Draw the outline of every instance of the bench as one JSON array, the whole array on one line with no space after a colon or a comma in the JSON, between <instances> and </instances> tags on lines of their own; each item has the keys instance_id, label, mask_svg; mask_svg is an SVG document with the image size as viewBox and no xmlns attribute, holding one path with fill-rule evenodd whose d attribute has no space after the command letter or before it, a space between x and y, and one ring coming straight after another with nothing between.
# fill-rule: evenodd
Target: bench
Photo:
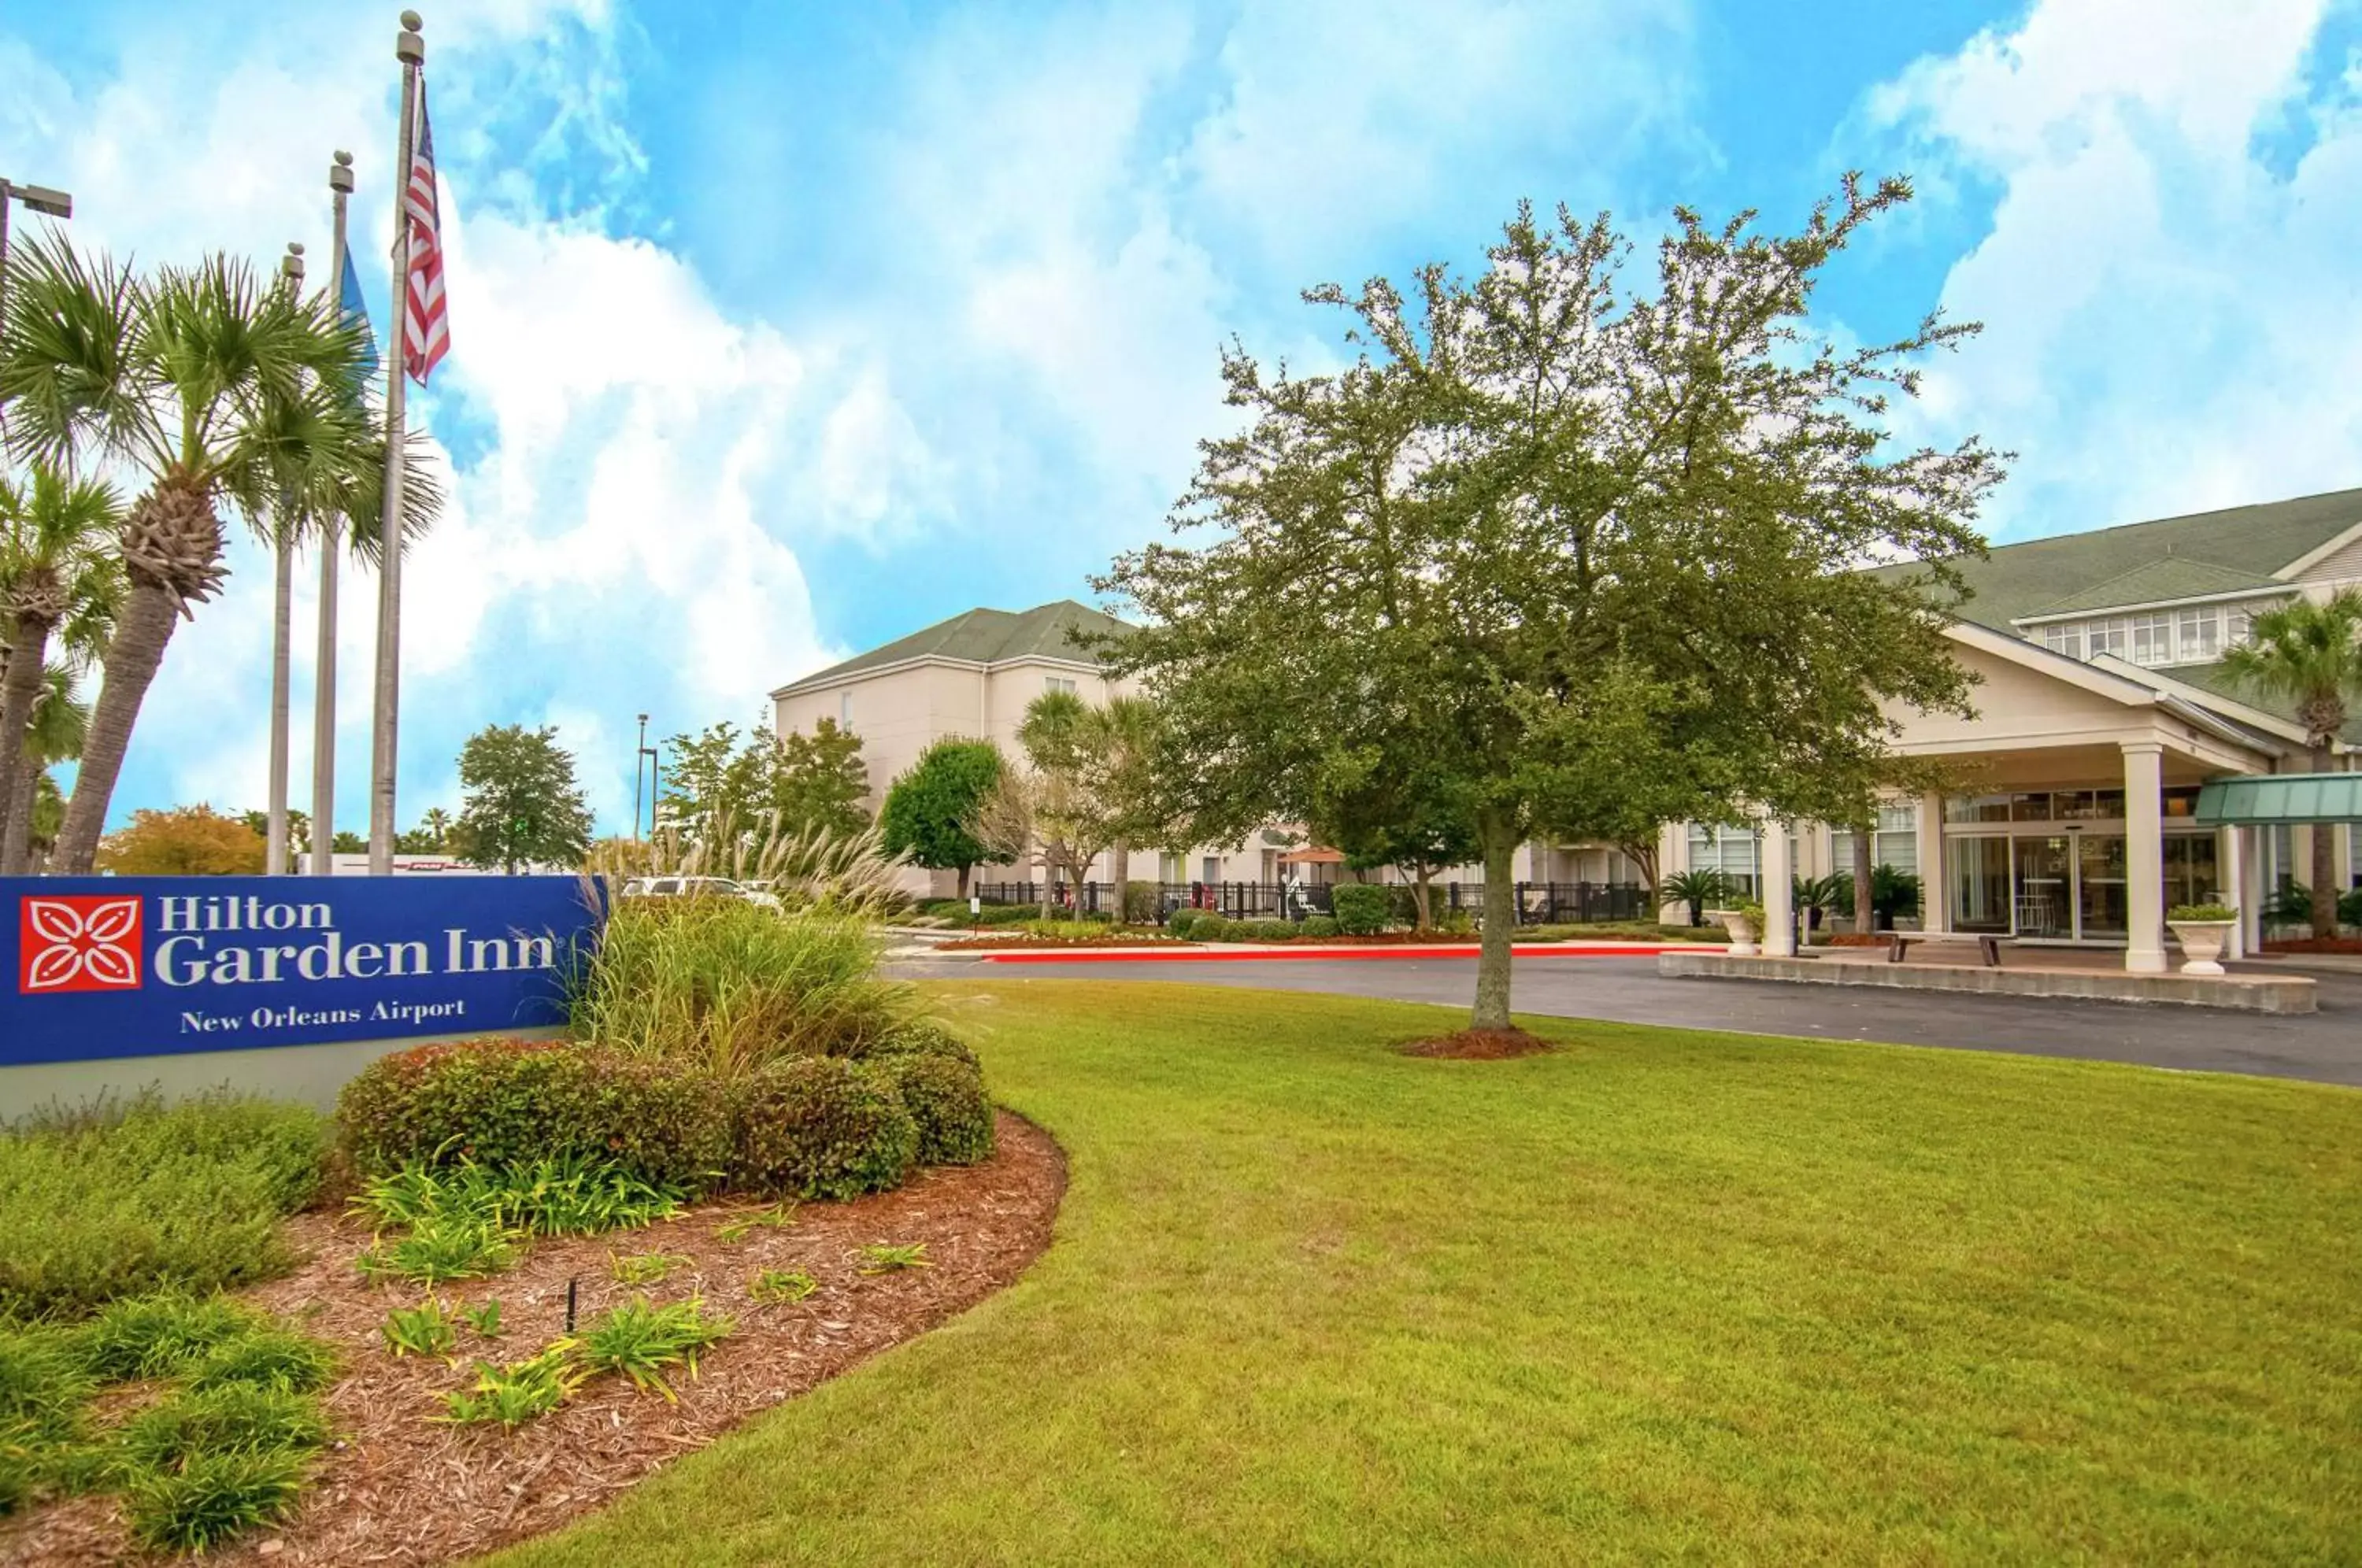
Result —
<instances>
[{"instance_id":1,"label":"bench","mask_svg":"<svg viewBox=\"0 0 2362 1568\"><path fill-rule=\"evenodd\" d=\"M1896 932L1889 933L1890 939L1887 962L1895 964L1905 963L1909 945L1925 942L1948 943L1970 939L1967 935L1913 933ZM1996 934L1974 934L1982 966L1992 967L2001 967L2000 947L2013 939Z\"/></svg>"}]
</instances>

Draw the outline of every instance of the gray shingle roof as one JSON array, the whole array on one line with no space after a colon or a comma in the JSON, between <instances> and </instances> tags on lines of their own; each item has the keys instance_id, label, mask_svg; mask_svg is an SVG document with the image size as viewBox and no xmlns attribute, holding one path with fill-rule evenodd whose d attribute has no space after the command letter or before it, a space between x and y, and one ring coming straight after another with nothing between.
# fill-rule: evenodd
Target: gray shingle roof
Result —
<instances>
[{"instance_id":1,"label":"gray shingle roof","mask_svg":"<svg viewBox=\"0 0 2362 1568\"><path fill-rule=\"evenodd\" d=\"M1994 547L1987 557L1957 563L1973 595L1956 612L1968 619L2014 635L2014 622L2135 576L2141 569L2169 561L2230 573L2242 585L2267 579L2362 521L2362 490L2348 491L2127 525ZM2144 593L2137 597L2101 597L2083 608L2104 609L2114 603L2148 602L2166 596ZM1913 569L1907 564L1878 569L1899 576Z\"/></svg>"},{"instance_id":2,"label":"gray shingle roof","mask_svg":"<svg viewBox=\"0 0 2362 1568\"><path fill-rule=\"evenodd\" d=\"M914 659L932 657L970 664L993 664L1029 657L1091 663L1091 656L1070 640L1073 632L1131 632L1130 624L1069 599L1015 613L986 608L970 610L777 689L775 697Z\"/></svg>"},{"instance_id":3,"label":"gray shingle roof","mask_svg":"<svg viewBox=\"0 0 2362 1568\"><path fill-rule=\"evenodd\" d=\"M2259 592L2285 591L2289 585L2269 576L2179 556L2155 559L2031 612L2029 615L2050 616L2096 612L2124 606L2151 604L2248 591Z\"/></svg>"}]
</instances>

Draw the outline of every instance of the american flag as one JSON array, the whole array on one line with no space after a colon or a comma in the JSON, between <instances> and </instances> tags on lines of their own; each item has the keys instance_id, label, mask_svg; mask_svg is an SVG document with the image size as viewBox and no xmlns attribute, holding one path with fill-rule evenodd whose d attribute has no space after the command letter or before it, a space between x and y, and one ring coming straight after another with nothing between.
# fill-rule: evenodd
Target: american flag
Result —
<instances>
[{"instance_id":1,"label":"american flag","mask_svg":"<svg viewBox=\"0 0 2362 1568\"><path fill-rule=\"evenodd\" d=\"M424 79L418 84L414 145L404 204L410 232L406 310L402 326L401 354L409 377L423 387L449 348L445 303L437 188Z\"/></svg>"}]
</instances>

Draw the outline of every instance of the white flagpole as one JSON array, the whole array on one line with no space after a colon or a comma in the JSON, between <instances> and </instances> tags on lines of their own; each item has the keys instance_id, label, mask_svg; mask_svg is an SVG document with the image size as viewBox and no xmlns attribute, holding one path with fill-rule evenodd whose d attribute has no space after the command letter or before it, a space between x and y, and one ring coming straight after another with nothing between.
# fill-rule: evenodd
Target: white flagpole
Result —
<instances>
[{"instance_id":1,"label":"white flagpole","mask_svg":"<svg viewBox=\"0 0 2362 1568\"><path fill-rule=\"evenodd\" d=\"M338 581L341 519L333 514L322 518L314 722L311 873L323 876L333 872L334 836ZM332 271L339 321L343 314L344 259L348 249L348 200L354 188L351 153L337 150L328 174L333 210Z\"/></svg>"},{"instance_id":2,"label":"white flagpole","mask_svg":"<svg viewBox=\"0 0 2362 1568\"><path fill-rule=\"evenodd\" d=\"M292 608L293 544L287 493L282 491L273 512L274 598L269 755L268 802L266 812L266 875L281 877L290 871L289 768L291 753ZM281 282L292 301L301 300L304 272L303 245L291 241L281 265Z\"/></svg>"},{"instance_id":3,"label":"white flagpole","mask_svg":"<svg viewBox=\"0 0 2362 1568\"><path fill-rule=\"evenodd\" d=\"M379 619L377 629L369 872L373 876L392 873L395 828L400 590L402 558L405 380L411 228L407 209L420 76L425 55L421 17L414 11L404 11L395 50L403 69L403 92L395 178L396 239L392 285L392 347L387 403L388 441L381 541Z\"/></svg>"}]
</instances>

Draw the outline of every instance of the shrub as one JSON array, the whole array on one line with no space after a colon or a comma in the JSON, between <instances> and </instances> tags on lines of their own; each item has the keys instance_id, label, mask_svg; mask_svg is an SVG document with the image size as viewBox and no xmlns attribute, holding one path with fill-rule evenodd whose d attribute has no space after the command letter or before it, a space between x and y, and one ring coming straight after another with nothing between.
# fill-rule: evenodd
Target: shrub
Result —
<instances>
[{"instance_id":1,"label":"shrub","mask_svg":"<svg viewBox=\"0 0 2362 1568\"><path fill-rule=\"evenodd\" d=\"M572 1345L589 1372L616 1371L624 1374L641 1391L655 1390L670 1402L676 1397L662 1375L666 1367L683 1364L693 1375L701 1352L728 1335L735 1325L728 1317L708 1318L697 1297L656 1307L644 1297L637 1297L594 1320Z\"/></svg>"},{"instance_id":2,"label":"shrub","mask_svg":"<svg viewBox=\"0 0 2362 1568\"><path fill-rule=\"evenodd\" d=\"M755 1075L740 1088L733 1185L748 1191L801 1198L847 1198L900 1185L916 1155L918 1129L889 1075L834 1056L785 1061Z\"/></svg>"},{"instance_id":3,"label":"shrub","mask_svg":"<svg viewBox=\"0 0 2362 1568\"><path fill-rule=\"evenodd\" d=\"M62 1442L80 1432L83 1406L98 1386L71 1335L50 1327L0 1328L0 1447ZM6 1500L0 1497L0 1514L8 1511Z\"/></svg>"},{"instance_id":4,"label":"shrub","mask_svg":"<svg viewBox=\"0 0 2362 1568\"><path fill-rule=\"evenodd\" d=\"M933 1054L906 1054L878 1059L882 1069L889 1073L917 1128L916 1162L922 1165L972 1165L990 1157L995 1144L994 1112L979 1072L972 1064Z\"/></svg>"},{"instance_id":5,"label":"shrub","mask_svg":"<svg viewBox=\"0 0 2362 1568\"><path fill-rule=\"evenodd\" d=\"M915 1007L911 988L879 977L875 928L857 916L823 909L787 914L732 899L634 900L616 910L596 958L575 985L568 1010L574 1032L628 1055L694 1064L722 1075L741 1075L785 1056L852 1054L906 1018Z\"/></svg>"},{"instance_id":6,"label":"shrub","mask_svg":"<svg viewBox=\"0 0 2362 1568\"><path fill-rule=\"evenodd\" d=\"M243 1386L175 1394L127 1419L115 1439L119 1462L129 1469L174 1469L201 1455L221 1451L263 1449L310 1450L325 1445L327 1429L316 1401L296 1393Z\"/></svg>"},{"instance_id":7,"label":"shrub","mask_svg":"<svg viewBox=\"0 0 2362 1568\"><path fill-rule=\"evenodd\" d=\"M171 1375L214 1349L240 1337L258 1325L252 1314L224 1297L198 1298L176 1292L115 1301L75 1331L75 1341L84 1366L98 1378L108 1381Z\"/></svg>"},{"instance_id":8,"label":"shrub","mask_svg":"<svg viewBox=\"0 0 2362 1568\"><path fill-rule=\"evenodd\" d=\"M1193 941L1216 942L1234 940L1233 929L1235 922L1217 913L1201 912L1190 928L1190 936Z\"/></svg>"},{"instance_id":9,"label":"shrub","mask_svg":"<svg viewBox=\"0 0 2362 1568\"><path fill-rule=\"evenodd\" d=\"M1298 933L1296 923L1286 920L1267 919L1245 922L1244 929L1246 935L1253 941L1281 943L1293 941Z\"/></svg>"},{"instance_id":10,"label":"shrub","mask_svg":"<svg viewBox=\"0 0 2362 1568\"><path fill-rule=\"evenodd\" d=\"M255 1325L233 1339L218 1344L195 1360L186 1375L186 1387L196 1392L233 1386L246 1386L306 1395L324 1387L334 1375L337 1362L330 1346L294 1331L274 1325Z\"/></svg>"},{"instance_id":11,"label":"shrub","mask_svg":"<svg viewBox=\"0 0 2362 1568\"><path fill-rule=\"evenodd\" d=\"M1374 934L1385 929L1388 917L1389 901L1387 890L1380 885L1345 883L1338 885L1331 889L1332 914L1341 933L1355 936Z\"/></svg>"},{"instance_id":12,"label":"shrub","mask_svg":"<svg viewBox=\"0 0 2362 1568\"><path fill-rule=\"evenodd\" d=\"M2174 905L2168 912L2169 921L2189 922L2216 922L2235 921L2238 912L2232 907L2221 904Z\"/></svg>"},{"instance_id":13,"label":"shrub","mask_svg":"<svg viewBox=\"0 0 2362 1568\"><path fill-rule=\"evenodd\" d=\"M1195 924L1201 917L1201 911L1186 907L1173 911L1166 918L1164 924L1166 932L1174 937L1187 939L1191 936Z\"/></svg>"},{"instance_id":14,"label":"shrub","mask_svg":"<svg viewBox=\"0 0 2362 1568\"><path fill-rule=\"evenodd\" d=\"M971 1048L940 1023L931 1020L915 1020L874 1044L866 1057L873 1062L894 1055L924 1055L942 1056L978 1068L981 1065Z\"/></svg>"},{"instance_id":15,"label":"shrub","mask_svg":"<svg viewBox=\"0 0 2362 1568\"><path fill-rule=\"evenodd\" d=\"M290 1508L302 1489L310 1459L305 1452L285 1449L253 1449L205 1452L172 1471L139 1471L133 1474L127 1488L127 1515L134 1533L145 1543L157 1549L200 1553L250 1528L274 1521Z\"/></svg>"},{"instance_id":16,"label":"shrub","mask_svg":"<svg viewBox=\"0 0 2362 1568\"><path fill-rule=\"evenodd\" d=\"M35 1119L0 1138L0 1316L80 1318L116 1297L169 1288L200 1292L270 1276L292 1261L278 1233L277 1219L310 1201L321 1179L326 1125L309 1109L247 1097L208 1095L170 1106L152 1094L67 1115Z\"/></svg>"},{"instance_id":17,"label":"shrub","mask_svg":"<svg viewBox=\"0 0 2362 1568\"><path fill-rule=\"evenodd\" d=\"M443 1168L412 1161L394 1173L369 1179L350 1206L381 1226L414 1226L450 1215L474 1216L535 1236L584 1235L650 1223L679 1213L682 1190L645 1182L613 1161L568 1154L545 1157L529 1164L493 1168L469 1160ZM726 1158L726 1135L712 1162L717 1170ZM727 1129L727 1114L717 1110L713 1119Z\"/></svg>"},{"instance_id":18,"label":"shrub","mask_svg":"<svg viewBox=\"0 0 2362 1568\"><path fill-rule=\"evenodd\" d=\"M438 1282L482 1277L513 1264L520 1253L517 1238L494 1217L469 1213L440 1213L425 1218L401 1238L379 1242L362 1253L358 1261L361 1274L373 1280L395 1277L431 1286Z\"/></svg>"},{"instance_id":19,"label":"shrub","mask_svg":"<svg viewBox=\"0 0 2362 1568\"><path fill-rule=\"evenodd\" d=\"M472 1165L492 1171L535 1171L552 1182L589 1182L608 1180L599 1170L686 1196L702 1190L727 1164L732 1138L728 1110L709 1076L687 1065L638 1061L563 1043L495 1040L415 1048L374 1062L347 1086L338 1102L343 1141L355 1166L367 1175Z\"/></svg>"},{"instance_id":20,"label":"shrub","mask_svg":"<svg viewBox=\"0 0 2362 1568\"><path fill-rule=\"evenodd\" d=\"M1299 925L1300 933L1308 939L1319 940L1333 938L1341 933L1341 925L1333 916L1316 915L1306 918Z\"/></svg>"}]
</instances>

